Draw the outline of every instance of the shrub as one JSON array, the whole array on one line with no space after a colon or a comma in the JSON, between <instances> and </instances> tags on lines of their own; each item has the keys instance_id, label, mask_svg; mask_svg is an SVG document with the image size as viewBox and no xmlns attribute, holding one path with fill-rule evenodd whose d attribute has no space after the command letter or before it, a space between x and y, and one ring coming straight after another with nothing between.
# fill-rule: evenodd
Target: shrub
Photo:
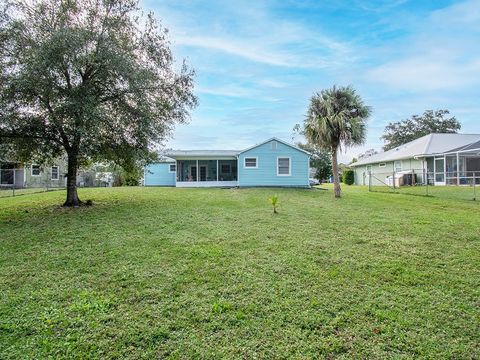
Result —
<instances>
[{"instance_id":1,"label":"shrub","mask_svg":"<svg viewBox=\"0 0 480 360\"><path fill-rule=\"evenodd\" d=\"M354 184L354 171L350 169L345 169L343 172L343 178L342 176L343 181L346 185L350 185Z\"/></svg>"}]
</instances>

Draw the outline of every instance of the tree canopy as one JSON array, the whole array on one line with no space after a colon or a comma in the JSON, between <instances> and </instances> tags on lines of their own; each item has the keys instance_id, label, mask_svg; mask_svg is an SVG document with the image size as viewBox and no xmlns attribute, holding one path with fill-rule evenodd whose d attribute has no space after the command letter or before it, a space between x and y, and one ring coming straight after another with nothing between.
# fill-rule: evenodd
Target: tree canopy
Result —
<instances>
[{"instance_id":1,"label":"tree canopy","mask_svg":"<svg viewBox=\"0 0 480 360\"><path fill-rule=\"evenodd\" d=\"M371 111L370 107L365 105L362 99L352 87L339 87L333 86L332 88L323 90L319 93L314 94L311 99L306 118L304 122L302 132L309 143L319 148L330 152L332 160L332 168L334 183L335 197L340 197L341 193L338 169L338 161L337 157L339 149L351 146L363 144L366 137L366 121L370 115Z\"/></svg>"},{"instance_id":2,"label":"tree canopy","mask_svg":"<svg viewBox=\"0 0 480 360\"><path fill-rule=\"evenodd\" d=\"M168 137L176 124L187 121L190 109L196 106L197 100L193 93L193 71L184 63L176 67L167 36L167 31L155 18L153 12L143 16L137 0L46 0L30 1L17 0L6 2L0 10L0 138L3 144L8 143L18 160L47 159L66 154L68 158L68 193L65 205L76 206L80 204L75 187L77 167L84 161L110 161L127 168L150 157L151 151Z\"/></svg>"},{"instance_id":3,"label":"tree canopy","mask_svg":"<svg viewBox=\"0 0 480 360\"><path fill-rule=\"evenodd\" d=\"M329 152L318 148L310 144L297 143L297 146L311 154L310 161L310 167L315 168L315 173L314 177L321 182L327 179L329 179L332 174L332 170L331 157Z\"/></svg>"},{"instance_id":4,"label":"tree canopy","mask_svg":"<svg viewBox=\"0 0 480 360\"><path fill-rule=\"evenodd\" d=\"M383 148L386 151L404 144L431 133L456 133L461 129L461 125L457 119L453 116L449 117L447 116L451 113L447 110L427 110L421 115L412 115L410 118L396 122L389 123L384 130L384 134L381 138L386 142Z\"/></svg>"}]
</instances>

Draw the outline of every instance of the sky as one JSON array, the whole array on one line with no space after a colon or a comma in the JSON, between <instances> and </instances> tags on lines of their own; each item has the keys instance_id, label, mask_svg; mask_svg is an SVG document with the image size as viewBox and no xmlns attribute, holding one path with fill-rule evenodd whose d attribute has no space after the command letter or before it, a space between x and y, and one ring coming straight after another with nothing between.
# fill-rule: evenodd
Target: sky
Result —
<instances>
[{"instance_id":1,"label":"sky","mask_svg":"<svg viewBox=\"0 0 480 360\"><path fill-rule=\"evenodd\" d=\"M447 109L462 123L462 133L480 133L480 1L412 0L371 1L299 0L142 0L142 9L151 10L168 30L173 52L178 64L184 59L195 71L195 93L200 101L198 107L192 111L190 123L177 126L166 147L177 149L243 149L275 136L289 142L302 141L302 137L293 133L294 124L303 123L311 95L334 85L352 85L373 111L369 121L366 145L344 150L339 159L345 163L368 148L381 149L383 143L380 138L386 125L430 109Z\"/></svg>"}]
</instances>

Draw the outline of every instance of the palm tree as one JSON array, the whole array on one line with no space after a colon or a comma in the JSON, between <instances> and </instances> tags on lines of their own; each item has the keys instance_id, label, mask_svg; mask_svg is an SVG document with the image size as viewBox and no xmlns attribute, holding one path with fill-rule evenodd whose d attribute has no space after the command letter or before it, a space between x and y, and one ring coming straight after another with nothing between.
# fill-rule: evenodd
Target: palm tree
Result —
<instances>
[{"instance_id":1,"label":"palm tree","mask_svg":"<svg viewBox=\"0 0 480 360\"><path fill-rule=\"evenodd\" d=\"M307 116L304 122L303 133L306 137L309 143L320 148L330 152L332 159L332 167L335 197L341 197L341 190L339 181L337 153L339 149L364 144L366 137L366 121L370 115L371 111L370 107L365 105L361 98L352 87L334 87L323 90L319 93L315 93L311 99L308 111Z\"/></svg>"}]
</instances>

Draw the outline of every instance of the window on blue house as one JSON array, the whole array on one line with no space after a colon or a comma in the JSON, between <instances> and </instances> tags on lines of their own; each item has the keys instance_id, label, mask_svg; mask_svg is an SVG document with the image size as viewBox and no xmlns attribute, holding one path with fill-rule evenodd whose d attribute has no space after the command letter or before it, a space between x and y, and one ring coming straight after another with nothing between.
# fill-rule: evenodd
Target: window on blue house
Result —
<instances>
[{"instance_id":1,"label":"window on blue house","mask_svg":"<svg viewBox=\"0 0 480 360\"><path fill-rule=\"evenodd\" d=\"M290 175L290 158L286 157L279 157L277 160L277 175L282 176L286 176Z\"/></svg>"},{"instance_id":2,"label":"window on blue house","mask_svg":"<svg viewBox=\"0 0 480 360\"><path fill-rule=\"evenodd\" d=\"M244 161L244 167L247 168L257 168L257 159L256 157L253 157L249 158L245 158Z\"/></svg>"},{"instance_id":3,"label":"window on blue house","mask_svg":"<svg viewBox=\"0 0 480 360\"><path fill-rule=\"evenodd\" d=\"M176 164L170 164L169 167L169 172L174 173L176 172Z\"/></svg>"}]
</instances>

